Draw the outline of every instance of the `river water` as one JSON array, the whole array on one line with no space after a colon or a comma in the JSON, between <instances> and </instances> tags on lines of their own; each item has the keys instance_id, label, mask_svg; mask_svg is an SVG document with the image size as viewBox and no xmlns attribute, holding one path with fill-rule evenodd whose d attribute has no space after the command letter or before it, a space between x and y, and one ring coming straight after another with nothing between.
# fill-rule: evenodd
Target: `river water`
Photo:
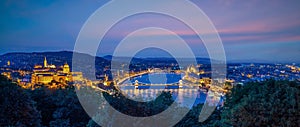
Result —
<instances>
[{"instance_id":1,"label":"river water","mask_svg":"<svg viewBox=\"0 0 300 127\"><path fill-rule=\"evenodd\" d=\"M144 102L153 100L157 97L159 96L162 91L171 92L172 94L173 99L180 104L184 106L194 105L194 106L198 104L202 104L206 101L207 97L211 103L214 104L218 104L222 103L222 97L217 96L213 96L213 93L210 93L205 90L201 89L197 88L199 87L183 86L180 90L177 85L174 85L166 87L165 85L158 85L161 84L177 84L180 82L178 81L182 79L182 74L170 73L149 73L151 74L146 74L129 79L123 82L124 83L120 85L120 88L125 96L126 96L130 99ZM139 87L137 90L134 85L134 84L138 82L139 83Z\"/></svg>"}]
</instances>

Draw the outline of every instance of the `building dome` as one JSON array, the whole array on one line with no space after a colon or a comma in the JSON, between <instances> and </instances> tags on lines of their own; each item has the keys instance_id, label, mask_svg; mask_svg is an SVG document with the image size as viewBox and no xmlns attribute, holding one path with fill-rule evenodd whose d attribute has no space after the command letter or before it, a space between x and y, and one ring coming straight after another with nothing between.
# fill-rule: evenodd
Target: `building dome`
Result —
<instances>
[{"instance_id":1,"label":"building dome","mask_svg":"<svg viewBox=\"0 0 300 127\"><path fill-rule=\"evenodd\" d=\"M69 66L66 62L63 67L65 68L69 68Z\"/></svg>"},{"instance_id":2,"label":"building dome","mask_svg":"<svg viewBox=\"0 0 300 127\"><path fill-rule=\"evenodd\" d=\"M69 73L70 72L70 68L68 64L66 62L63 66L63 73Z\"/></svg>"}]
</instances>

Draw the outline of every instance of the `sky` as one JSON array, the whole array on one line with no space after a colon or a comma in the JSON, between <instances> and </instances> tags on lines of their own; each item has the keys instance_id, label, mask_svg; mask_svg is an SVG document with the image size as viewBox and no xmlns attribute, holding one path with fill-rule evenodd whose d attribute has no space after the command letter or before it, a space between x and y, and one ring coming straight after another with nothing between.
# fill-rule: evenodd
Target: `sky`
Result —
<instances>
[{"instance_id":1,"label":"sky","mask_svg":"<svg viewBox=\"0 0 300 127\"><path fill-rule=\"evenodd\" d=\"M300 63L300 7L300 0L251 0L247 1L233 0L190 0L195 4L208 16L218 31L223 43L226 55L227 61L253 61L282 62L293 62ZM103 0L91 0L87 1L79 0L66 1L60 0L2 0L0 3L0 13L1 18L0 23L0 54L11 52L31 52L73 50L78 35L86 20L99 8L109 1ZM115 48L126 36L135 30L145 27L162 27L170 29L183 38L197 57L209 57L203 43L193 31L177 20L167 16L156 14L140 14L123 19L112 28L106 35L99 46L98 51L98 55L108 55L112 54ZM169 39L172 35L153 30L148 32L133 34L138 38L150 38L156 37L162 43L172 45L176 40ZM167 54L160 51L150 50L145 50L138 54L145 57L160 56L164 56ZM135 45L143 45L142 39L137 39ZM185 8L173 8L179 10ZM113 16L114 10L110 10ZM124 49L130 50L130 46ZM123 5L118 5L121 9ZM193 18L193 14L188 14Z\"/></svg>"}]
</instances>

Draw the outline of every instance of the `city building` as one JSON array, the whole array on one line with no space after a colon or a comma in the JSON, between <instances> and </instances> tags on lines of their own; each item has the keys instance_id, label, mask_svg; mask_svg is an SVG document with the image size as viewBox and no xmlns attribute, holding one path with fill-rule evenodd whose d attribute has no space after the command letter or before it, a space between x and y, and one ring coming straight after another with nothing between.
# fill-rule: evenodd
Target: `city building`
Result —
<instances>
[{"instance_id":1,"label":"city building","mask_svg":"<svg viewBox=\"0 0 300 127\"><path fill-rule=\"evenodd\" d=\"M48 64L46 57L45 56L44 62L44 66L40 65L35 65L34 68L33 73L31 77L31 83L34 84L67 84L68 82L79 81L77 80L82 80L83 77L81 72L72 72L70 71L70 67L66 62L63 66L57 67L54 65Z\"/></svg>"}]
</instances>

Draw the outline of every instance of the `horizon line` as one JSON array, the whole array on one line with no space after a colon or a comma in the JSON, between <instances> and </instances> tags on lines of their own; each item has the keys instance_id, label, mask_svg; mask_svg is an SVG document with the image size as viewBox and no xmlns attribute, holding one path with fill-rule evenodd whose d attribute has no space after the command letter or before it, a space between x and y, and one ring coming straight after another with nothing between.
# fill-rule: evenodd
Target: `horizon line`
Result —
<instances>
[{"instance_id":1,"label":"horizon line","mask_svg":"<svg viewBox=\"0 0 300 127\"><path fill-rule=\"evenodd\" d=\"M54 50L52 51L16 51L8 52L0 54L0 56L5 56L3 55L11 54L16 53L14 54L21 53L29 54L36 53L54 53L63 52L78 53L92 56L93 57L100 57L105 59L105 57L110 56L110 57L114 55L107 54L105 55L98 55L94 56L90 54L86 53L77 52L68 50ZM252 62L249 58L248 60L242 59L232 59L230 60L226 60L227 63L293 63L300 64L300 61L296 62L286 61L279 61L281 62L275 61L266 60L256 59L251 59L253 60ZM156 57L152 56L150 57L133 57L131 58L150 59L156 59L163 58L176 59L173 57L166 56L162 57ZM196 59L200 58L204 59L208 59L210 60L212 58L197 56L195 57ZM190 59L193 57L185 57L187 58L182 57L177 59ZM113 56L116 57L121 57L125 58L126 57L131 57L129 56Z\"/></svg>"}]
</instances>

